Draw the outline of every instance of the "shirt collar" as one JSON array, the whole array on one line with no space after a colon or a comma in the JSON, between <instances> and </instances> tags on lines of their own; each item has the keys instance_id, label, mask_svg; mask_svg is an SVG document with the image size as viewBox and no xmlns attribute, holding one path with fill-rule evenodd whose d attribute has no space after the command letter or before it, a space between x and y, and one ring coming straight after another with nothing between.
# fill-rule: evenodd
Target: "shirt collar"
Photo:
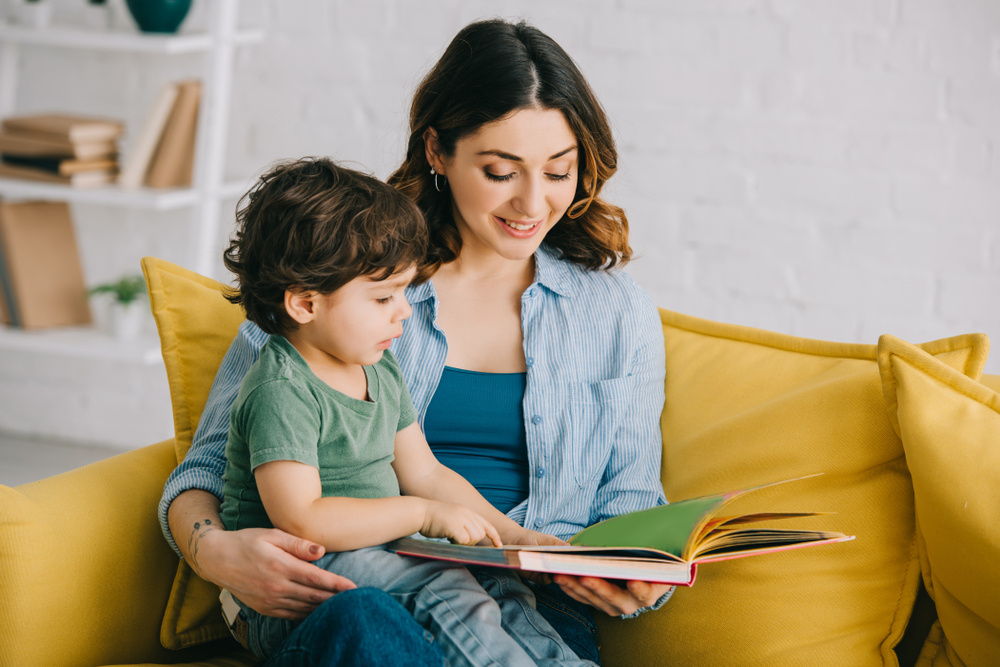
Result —
<instances>
[{"instance_id":1,"label":"shirt collar","mask_svg":"<svg viewBox=\"0 0 1000 667\"><path fill-rule=\"evenodd\" d=\"M535 283L543 286L551 291L563 296L569 297L573 296L573 283L571 263L558 257L560 252L544 244L535 253L536 266Z\"/></svg>"},{"instance_id":2,"label":"shirt collar","mask_svg":"<svg viewBox=\"0 0 1000 667\"><path fill-rule=\"evenodd\" d=\"M535 252L536 270L534 283L538 284L559 295L569 297L573 295L573 283L570 263L559 258L558 251L544 244ZM407 291L407 299L412 304L436 298L436 292L433 286L432 278L418 285L411 285Z\"/></svg>"},{"instance_id":3,"label":"shirt collar","mask_svg":"<svg viewBox=\"0 0 1000 667\"><path fill-rule=\"evenodd\" d=\"M407 288L406 297L410 304L422 302L433 298L436 299L436 292L433 286L432 280L429 279L424 282L417 285L411 285Z\"/></svg>"}]
</instances>

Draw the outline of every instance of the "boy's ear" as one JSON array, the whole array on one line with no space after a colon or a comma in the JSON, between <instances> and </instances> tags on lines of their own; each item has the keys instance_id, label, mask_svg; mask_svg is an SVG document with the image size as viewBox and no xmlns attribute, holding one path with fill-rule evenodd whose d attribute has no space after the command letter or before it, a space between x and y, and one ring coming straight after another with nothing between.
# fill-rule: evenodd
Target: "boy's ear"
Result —
<instances>
[{"instance_id":1,"label":"boy's ear","mask_svg":"<svg viewBox=\"0 0 1000 667\"><path fill-rule=\"evenodd\" d=\"M444 167L441 148L436 130L432 127L428 127L423 134L425 149L425 154L427 161L432 168L436 170L438 174L445 175L443 171Z\"/></svg>"},{"instance_id":2,"label":"boy's ear","mask_svg":"<svg viewBox=\"0 0 1000 667\"><path fill-rule=\"evenodd\" d=\"M284 306L287 313L292 320L299 324L304 324L313 320L316 314L315 301L317 293L292 288L286 290L284 294Z\"/></svg>"}]
</instances>

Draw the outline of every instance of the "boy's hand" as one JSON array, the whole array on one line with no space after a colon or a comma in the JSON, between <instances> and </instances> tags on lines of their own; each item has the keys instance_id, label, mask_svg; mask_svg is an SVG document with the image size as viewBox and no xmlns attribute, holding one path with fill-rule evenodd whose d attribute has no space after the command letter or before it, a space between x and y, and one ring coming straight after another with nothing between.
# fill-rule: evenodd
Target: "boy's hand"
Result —
<instances>
[{"instance_id":1,"label":"boy's hand","mask_svg":"<svg viewBox=\"0 0 1000 667\"><path fill-rule=\"evenodd\" d=\"M495 546L503 546L500 537L495 527L479 514L461 505L431 500L425 500L424 518L419 532L428 537L444 537L455 543L466 545L474 545L487 538Z\"/></svg>"}]
</instances>

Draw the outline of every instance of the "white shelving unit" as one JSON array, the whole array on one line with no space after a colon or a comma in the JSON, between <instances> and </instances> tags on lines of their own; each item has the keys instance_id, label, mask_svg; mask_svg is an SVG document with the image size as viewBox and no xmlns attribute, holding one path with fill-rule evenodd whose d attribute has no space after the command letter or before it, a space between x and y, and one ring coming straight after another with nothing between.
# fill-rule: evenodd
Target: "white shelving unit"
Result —
<instances>
[{"instance_id":1,"label":"white shelving unit","mask_svg":"<svg viewBox=\"0 0 1000 667\"><path fill-rule=\"evenodd\" d=\"M86 188L11 179L0 179L0 197L11 199L41 199L159 211L191 209L187 266L209 276L215 265L214 243L218 237L221 201L244 192L249 183L243 181L227 183L223 181L224 160L231 91L233 52L239 46L262 41L263 30L236 29L238 0L211 0L209 31L195 34L159 35L54 26L40 29L0 24L0 118L17 112L18 68L22 46L161 55L204 53L202 100L199 113L193 187L183 189L125 189L115 185ZM127 358L140 363L157 363L158 347L153 340L143 345L120 345L90 329L84 328L34 332L0 327L0 350L37 350L78 357Z\"/></svg>"}]
</instances>

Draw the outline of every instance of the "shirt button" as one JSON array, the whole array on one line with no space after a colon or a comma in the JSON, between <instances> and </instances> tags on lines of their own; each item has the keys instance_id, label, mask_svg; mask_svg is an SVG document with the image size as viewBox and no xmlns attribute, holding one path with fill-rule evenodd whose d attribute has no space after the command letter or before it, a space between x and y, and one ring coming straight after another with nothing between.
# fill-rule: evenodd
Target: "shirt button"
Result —
<instances>
[{"instance_id":1,"label":"shirt button","mask_svg":"<svg viewBox=\"0 0 1000 667\"><path fill-rule=\"evenodd\" d=\"M542 416L536 414L532 416L531 421L534 425L540 424L543 420Z\"/></svg>"},{"instance_id":2,"label":"shirt button","mask_svg":"<svg viewBox=\"0 0 1000 667\"><path fill-rule=\"evenodd\" d=\"M535 291L534 288L529 288L527 291L527 296L531 297L534 296Z\"/></svg>"},{"instance_id":3,"label":"shirt button","mask_svg":"<svg viewBox=\"0 0 1000 667\"><path fill-rule=\"evenodd\" d=\"M534 525L537 527L541 527L544 523L544 521L540 518L539 518L534 521Z\"/></svg>"},{"instance_id":4,"label":"shirt button","mask_svg":"<svg viewBox=\"0 0 1000 667\"><path fill-rule=\"evenodd\" d=\"M537 477L540 478L544 477L546 472L544 468L539 468L536 473Z\"/></svg>"},{"instance_id":5,"label":"shirt button","mask_svg":"<svg viewBox=\"0 0 1000 667\"><path fill-rule=\"evenodd\" d=\"M534 361L533 357L527 357L526 360L526 365L529 367L533 366L534 362Z\"/></svg>"}]
</instances>

